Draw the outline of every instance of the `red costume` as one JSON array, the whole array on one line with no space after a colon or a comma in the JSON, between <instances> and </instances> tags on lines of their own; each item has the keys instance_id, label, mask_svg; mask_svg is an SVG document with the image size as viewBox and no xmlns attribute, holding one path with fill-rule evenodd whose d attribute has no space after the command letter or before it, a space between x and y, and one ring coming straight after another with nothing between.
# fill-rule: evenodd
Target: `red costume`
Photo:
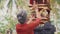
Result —
<instances>
[{"instance_id":1,"label":"red costume","mask_svg":"<svg viewBox=\"0 0 60 34\"><path fill-rule=\"evenodd\" d=\"M33 1L34 1L39 4L47 4L48 1L48 4L50 0L34 0L30 0L30 4L34 5L33 4Z\"/></svg>"},{"instance_id":2,"label":"red costume","mask_svg":"<svg viewBox=\"0 0 60 34\"><path fill-rule=\"evenodd\" d=\"M40 19L37 19L33 21L29 24L24 23L26 24L16 24L16 30L17 34L34 34L34 31L33 31L35 27L39 25L40 23L41 25Z\"/></svg>"}]
</instances>

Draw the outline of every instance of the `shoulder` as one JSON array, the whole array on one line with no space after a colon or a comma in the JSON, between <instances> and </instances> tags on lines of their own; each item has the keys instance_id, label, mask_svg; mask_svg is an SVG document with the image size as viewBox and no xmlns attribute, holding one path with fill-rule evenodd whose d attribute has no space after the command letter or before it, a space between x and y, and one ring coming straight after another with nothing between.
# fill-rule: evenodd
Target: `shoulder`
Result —
<instances>
[{"instance_id":1,"label":"shoulder","mask_svg":"<svg viewBox=\"0 0 60 34\"><path fill-rule=\"evenodd\" d=\"M21 23L17 23L16 26L19 26L20 24Z\"/></svg>"}]
</instances>

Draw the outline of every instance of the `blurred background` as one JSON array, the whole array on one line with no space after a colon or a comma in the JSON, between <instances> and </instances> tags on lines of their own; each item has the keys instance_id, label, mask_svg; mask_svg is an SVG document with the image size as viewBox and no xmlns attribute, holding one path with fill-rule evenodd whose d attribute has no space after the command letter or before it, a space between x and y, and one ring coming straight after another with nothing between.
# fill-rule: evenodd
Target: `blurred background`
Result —
<instances>
[{"instance_id":1,"label":"blurred background","mask_svg":"<svg viewBox=\"0 0 60 34\"><path fill-rule=\"evenodd\" d=\"M18 22L16 16L19 11L17 10L22 8L25 9L27 11L28 15L30 14L30 10L28 6L29 6L29 0L0 0L0 34L6 34L6 31L11 30L11 33L16 34L15 27L15 26ZM60 33L60 26L59 28L60 24L60 0L50 0L51 10L52 8L50 15L50 19L52 23L56 28L56 32L59 34L60 34L59 31ZM18 6L18 7L17 8L17 6ZM19 7L21 8L18 8ZM12 33L12 31L13 31L13 32Z\"/></svg>"}]
</instances>

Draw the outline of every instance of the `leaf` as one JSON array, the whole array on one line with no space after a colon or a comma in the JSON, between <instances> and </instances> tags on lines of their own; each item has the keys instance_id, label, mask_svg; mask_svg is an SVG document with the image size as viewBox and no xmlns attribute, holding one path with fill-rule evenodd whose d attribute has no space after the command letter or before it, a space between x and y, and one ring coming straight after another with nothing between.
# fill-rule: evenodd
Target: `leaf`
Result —
<instances>
[{"instance_id":1,"label":"leaf","mask_svg":"<svg viewBox=\"0 0 60 34\"><path fill-rule=\"evenodd\" d=\"M56 0L58 4L60 4L60 0Z\"/></svg>"},{"instance_id":2,"label":"leaf","mask_svg":"<svg viewBox=\"0 0 60 34\"><path fill-rule=\"evenodd\" d=\"M8 8L12 9L12 3L13 5L12 0L10 0L8 4Z\"/></svg>"},{"instance_id":3,"label":"leaf","mask_svg":"<svg viewBox=\"0 0 60 34\"><path fill-rule=\"evenodd\" d=\"M1 10L4 6L5 0L0 0L0 8Z\"/></svg>"}]
</instances>

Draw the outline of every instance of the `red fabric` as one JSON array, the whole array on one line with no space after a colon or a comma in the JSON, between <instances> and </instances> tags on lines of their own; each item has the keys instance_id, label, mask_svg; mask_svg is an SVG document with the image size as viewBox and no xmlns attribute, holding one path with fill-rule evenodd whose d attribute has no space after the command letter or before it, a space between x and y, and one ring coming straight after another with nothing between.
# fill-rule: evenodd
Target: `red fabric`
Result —
<instances>
[{"instance_id":1,"label":"red fabric","mask_svg":"<svg viewBox=\"0 0 60 34\"><path fill-rule=\"evenodd\" d=\"M30 4L33 4L33 2L34 1L30 0Z\"/></svg>"},{"instance_id":2,"label":"red fabric","mask_svg":"<svg viewBox=\"0 0 60 34\"><path fill-rule=\"evenodd\" d=\"M33 4L33 1L35 0L30 0L30 4L34 5Z\"/></svg>"},{"instance_id":3,"label":"red fabric","mask_svg":"<svg viewBox=\"0 0 60 34\"><path fill-rule=\"evenodd\" d=\"M41 24L40 19L37 19L33 21L29 24L16 24L16 30L17 34L34 34L34 31L33 31L35 27L39 25L40 22Z\"/></svg>"},{"instance_id":4,"label":"red fabric","mask_svg":"<svg viewBox=\"0 0 60 34\"><path fill-rule=\"evenodd\" d=\"M43 2L43 0L30 0L30 4L34 5L33 4L33 1L36 1L38 4L46 4L47 2L47 0L44 0L44 3Z\"/></svg>"}]
</instances>

